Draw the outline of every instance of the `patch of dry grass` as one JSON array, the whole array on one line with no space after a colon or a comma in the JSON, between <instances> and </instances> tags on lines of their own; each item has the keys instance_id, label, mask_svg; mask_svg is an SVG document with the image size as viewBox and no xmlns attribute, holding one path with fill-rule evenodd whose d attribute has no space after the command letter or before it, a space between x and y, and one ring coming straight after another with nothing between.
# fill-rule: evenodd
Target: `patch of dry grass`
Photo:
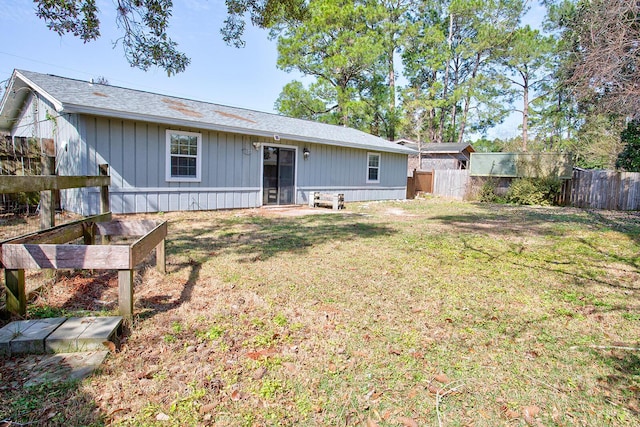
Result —
<instances>
[{"instance_id":1,"label":"patch of dry grass","mask_svg":"<svg viewBox=\"0 0 640 427\"><path fill-rule=\"evenodd\" d=\"M494 426L499 425L635 425L638 421L640 381L640 304L640 217L636 214L469 204L430 199L405 202L350 204L343 214L284 216L264 210L164 214L170 228L166 277L149 268L142 271L136 283L136 318L119 352L109 358L102 371L67 393L69 398L88 403L73 424L156 425L446 425ZM15 398L29 391L19 390L0 399L3 408L15 407ZM22 421L38 419L38 408L24 414Z\"/></svg>"}]
</instances>

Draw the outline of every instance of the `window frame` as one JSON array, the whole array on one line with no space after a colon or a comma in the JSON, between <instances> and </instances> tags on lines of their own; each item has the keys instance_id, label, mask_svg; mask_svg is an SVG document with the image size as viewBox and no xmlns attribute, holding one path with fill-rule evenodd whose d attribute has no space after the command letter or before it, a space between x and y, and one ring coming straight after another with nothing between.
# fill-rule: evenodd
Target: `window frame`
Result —
<instances>
[{"instance_id":1,"label":"window frame","mask_svg":"<svg viewBox=\"0 0 640 427\"><path fill-rule=\"evenodd\" d=\"M369 152L367 154L366 183L380 183L381 161L381 153ZM372 180L368 177L370 177L370 170L373 168L377 170L377 178L376 180ZM374 156L378 158L378 163L377 167L375 166L371 166L370 163L370 159Z\"/></svg>"},{"instance_id":2,"label":"window frame","mask_svg":"<svg viewBox=\"0 0 640 427\"><path fill-rule=\"evenodd\" d=\"M165 163L166 161L165 177L167 182L201 182L202 143L202 135L201 133L167 129L166 132L166 156ZM195 137L197 138L196 152L197 150L196 156L190 155L171 154L171 139L172 135ZM196 158L196 172L195 176L173 176L171 169L171 160L173 156L177 157Z\"/></svg>"}]
</instances>

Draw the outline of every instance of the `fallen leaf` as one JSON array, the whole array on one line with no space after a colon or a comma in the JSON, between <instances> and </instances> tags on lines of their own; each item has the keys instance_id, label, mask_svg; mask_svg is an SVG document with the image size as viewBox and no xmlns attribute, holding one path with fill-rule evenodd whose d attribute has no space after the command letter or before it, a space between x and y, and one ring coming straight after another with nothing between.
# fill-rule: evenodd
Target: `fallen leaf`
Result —
<instances>
[{"instance_id":1,"label":"fallen leaf","mask_svg":"<svg viewBox=\"0 0 640 427\"><path fill-rule=\"evenodd\" d=\"M276 354L276 353L275 349L265 349L263 350L255 351L246 353L247 357L253 360L258 360L263 358L267 358Z\"/></svg>"},{"instance_id":2,"label":"fallen leaf","mask_svg":"<svg viewBox=\"0 0 640 427\"><path fill-rule=\"evenodd\" d=\"M524 419L527 424L532 425L534 424L535 418L539 413L540 412L540 408L536 406L528 406L523 408L522 412Z\"/></svg>"},{"instance_id":3,"label":"fallen leaf","mask_svg":"<svg viewBox=\"0 0 640 427\"><path fill-rule=\"evenodd\" d=\"M418 423L414 420L412 418L404 417L398 417L397 420L399 422L404 426L407 427L418 427Z\"/></svg>"},{"instance_id":4,"label":"fallen leaf","mask_svg":"<svg viewBox=\"0 0 640 427\"><path fill-rule=\"evenodd\" d=\"M446 374L438 374L434 376L434 380L439 382L443 384L447 384L451 382L451 381Z\"/></svg>"},{"instance_id":5,"label":"fallen leaf","mask_svg":"<svg viewBox=\"0 0 640 427\"><path fill-rule=\"evenodd\" d=\"M252 378L256 380L260 380L266 373L267 371L266 367L262 366L253 371Z\"/></svg>"},{"instance_id":6,"label":"fallen leaf","mask_svg":"<svg viewBox=\"0 0 640 427\"><path fill-rule=\"evenodd\" d=\"M230 395L232 401L237 401L241 400L242 397L240 391L236 390L235 390L231 393L231 397Z\"/></svg>"},{"instance_id":7,"label":"fallen leaf","mask_svg":"<svg viewBox=\"0 0 640 427\"><path fill-rule=\"evenodd\" d=\"M506 418L510 420L516 419L520 417L520 413L509 408L505 405L501 406L501 411L502 413L505 417Z\"/></svg>"},{"instance_id":8,"label":"fallen leaf","mask_svg":"<svg viewBox=\"0 0 640 427\"><path fill-rule=\"evenodd\" d=\"M283 362L282 365L288 373L293 374L295 374L298 370L295 364L291 362Z\"/></svg>"},{"instance_id":9,"label":"fallen leaf","mask_svg":"<svg viewBox=\"0 0 640 427\"><path fill-rule=\"evenodd\" d=\"M433 385L429 385L428 387L428 391L433 394L439 394L441 391L442 390L438 387Z\"/></svg>"},{"instance_id":10,"label":"fallen leaf","mask_svg":"<svg viewBox=\"0 0 640 427\"><path fill-rule=\"evenodd\" d=\"M408 398L411 399L415 398L419 392L419 388L417 387L415 387L411 389L408 394Z\"/></svg>"},{"instance_id":11,"label":"fallen leaf","mask_svg":"<svg viewBox=\"0 0 640 427\"><path fill-rule=\"evenodd\" d=\"M170 417L167 415L163 413L158 413L156 416L156 420L159 421L166 421L170 420Z\"/></svg>"},{"instance_id":12,"label":"fallen leaf","mask_svg":"<svg viewBox=\"0 0 640 427\"><path fill-rule=\"evenodd\" d=\"M388 352L389 350L389 354L396 355L400 355L403 353L399 350L394 348L389 347Z\"/></svg>"},{"instance_id":13,"label":"fallen leaf","mask_svg":"<svg viewBox=\"0 0 640 427\"><path fill-rule=\"evenodd\" d=\"M102 344L108 349L110 353L115 354L116 352L116 345L111 341L104 341Z\"/></svg>"},{"instance_id":14,"label":"fallen leaf","mask_svg":"<svg viewBox=\"0 0 640 427\"><path fill-rule=\"evenodd\" d=\"M378 427L379 425L373 420L369 417L366 422L366 427Z\"/></svg>"},{"instance_id":15,"label":"fallen leaf","mask_svg":"<svg viewBox=\"0 0 640 427\"><path fill-rule=\"evenodd\" d=\"M212 403L204 405L199 409L200 414L207 414L214 411L213 410L217 407L217 404L215 403Z\"/></svg>"}]
</instances>

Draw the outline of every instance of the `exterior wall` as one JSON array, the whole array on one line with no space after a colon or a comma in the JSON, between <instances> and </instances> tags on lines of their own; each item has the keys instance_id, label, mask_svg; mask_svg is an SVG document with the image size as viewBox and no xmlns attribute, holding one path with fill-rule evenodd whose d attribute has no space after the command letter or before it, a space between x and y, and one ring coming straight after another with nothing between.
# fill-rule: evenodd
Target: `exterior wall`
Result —
<instances>
[{"instance_id":1,"label":"exterior wall","mask_svg":"<svg viewBox=\"0 0 640 427\"><path fill-rule=\"evenodd\" d=\"M170 126L102 117L67 114L52 118L53 107L40 100L37 109L30 103L20 127L24 132L21 136L34 136L33 122L40 122L40 137L55 138L57 152L56 156L57 172L61 175L97 175L101 163L109 164L111 179L110 194L111 210L115 213L127 213L190 210L204 210L258 207L262 205L262 148L255 149L253 143L257 142L264 145L296 148L296 204L307 204L309 193L315 191L345 194L345 201L404 199L406 195L407 155L380 152L380 183L367 183L367 154L377 151L307 143L289 140L274 141L245 135ZM200 182L167 182L165 174L166 158L166 129L202 133L202 169ZM85 215L99 214L100 204L99 188L61 190L61 208ZM303 147L311 151L308 160L303 158Z\"/></svg>"},{"instance_id":2,"label":"exterior wall","mask_svg":"<svg viewBox=\"0 0 640 427\"><path fill-rule=\"evenodd\" d=\"M356 149L334 146L315 144L304 144L311 152L308 160L299 160L298 173L298 180L297 203L302 204L308 203L309 193L317 191L331 193L344 193L346 202L373 200L400 199L406 199L407 169L407 155ZM380 183L367 183L367 153L377 153L381 155L380 162Z\"/></svg>"},{"instance_id":3,"label":"exterior wall","mask_svg":"<svg viewBox=\"0 0 640 427\"><path fill-rule=\"evenodd\" d=\"M111 208L114 213L150 212L188 210L202 210L256 207L260 205L260 153L252 148L250 136L207 131L191 128L170 127L156 124L98 117L82 117L80 121L80 133L86 149L78 151L89 171L98 171L98 164L109 163L111 177L110 196ZM165 174L166 162L166 129L202 133L202 169L200 182L167 182ZM94 214L99 208L99 189L87 189L82 205L82 214Z\"/></svg>"},{"instance_id":4,"label":"exterior wall","mask_svg":"<svg viewBox=\"0 0 640 427\"><path fill-rule=\"evenodd\" d=\"M460 165L458 159L452 158L423 158L421 164L421 170L425 170L428 171L432 170L453 169L460 169Z\"/></svg>"}]
</instances>

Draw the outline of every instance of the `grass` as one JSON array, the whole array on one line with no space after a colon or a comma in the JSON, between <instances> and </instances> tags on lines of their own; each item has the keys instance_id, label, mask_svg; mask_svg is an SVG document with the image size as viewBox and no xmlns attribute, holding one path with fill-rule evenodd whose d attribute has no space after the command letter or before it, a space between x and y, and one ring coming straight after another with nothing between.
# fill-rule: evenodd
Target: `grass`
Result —
<instances>
[{"instance_id":1,"label":"grass","mask_svg":"<svg viewBox=\"0 0 640 427\"><path fill-rule=\"evenodd\" d=\"M136 318L120 351L108 359L101 372L76 386L59 389L66 399L77 403L79 409L67 415L66 425L164 426L169 425L405 425L484 426L507 425L637 425L640 402L640 304L640 216L632 213L596 212L572 209L483 205L429 199L403 202L349 204L346 213L287 217L251 211L164 213L170 227L166 277L146 268L136 286ZM20 388L2 392L0 418L19 422L42 421L44 403L31 398L41 391Z\"/></svg>"}]
</instances>

